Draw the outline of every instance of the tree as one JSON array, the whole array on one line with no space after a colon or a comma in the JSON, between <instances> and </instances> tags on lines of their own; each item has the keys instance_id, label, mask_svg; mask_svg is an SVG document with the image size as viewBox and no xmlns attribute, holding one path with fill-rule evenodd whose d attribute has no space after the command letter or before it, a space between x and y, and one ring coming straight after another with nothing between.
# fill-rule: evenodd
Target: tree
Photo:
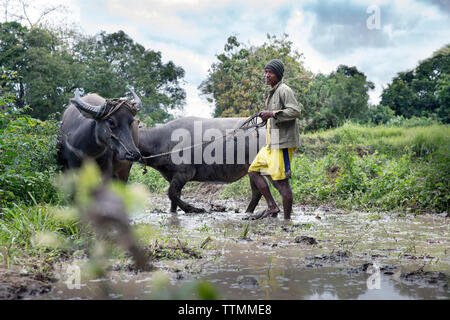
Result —
<instances>
[{"instance_id":1,"label":"tree","mask_svg":"<svg viewBox=\"0 0 450 320\"><path fill-rule=\"evenodd\" d=\"M164 64L162 60L161 52L145 49L142 45L135 43L124 31L109 34L102 32L92 37L81 37L74 48L78 61L82 65L83 75L81 86L86 92L95 92L108 98L123 96L128 92L127 86L132 86L143 102L143 109L140 113L141 117L146 116L151 118L150 122L163 122L171 118L169 110L182 108L185 102L185 92L180 86L181 80L184 76L184 70L170 61Z\"/></svg>"},{"instance_id":2,"label":"tree","mask_svg":"<svg viewBox=\"0 0 450 320\"><path fill-rule=\"evenodd\" d=\"M280 40L275 36L267 35L268 42L260 46L248 46L238 41L236 36L230 36L225 44L223 53L216 56L218 61L212 64L207 79L200 84L199 89L209 102L215 102L214 117L221 117L242 116L246 117L264 109L264 95L268 94L270 88L264 84L263 73L265 65L272 59L277 58L282 60L285 66L284 81L291 87L298 98L306 92L306 87L311 75L305 69L301 60L302 55L292 49L292 42L288 41L286 33Z\"/></svg>"},{"instance_id":3,"label":"tree","mask_svg":"<svg viewBox=\"0 0 450 320\"><path fill-rule=\"evenodd\" d=\"M38 28L29 29L16 22L0 23L0 66L7 69L18 72L14 82L10 81L9 87L16 95L16 106L22 108L28 105L32 107L28 112L31 116L42 120L47 119L50 114L63 110L63 106L67 103L72 90L80 80L79 66L66 45L60 40L56 34L49 30Z\"/></svg>"},{"instance_id":4,"label":"tree","mask_svg":"<svg viewBox=\"0 0 450 320\"><path fill-rule=\"evenodd\" d=\"M450 104L448 99L448 95L450 68L450 43L434 53L431 57L420 62L416 68L412 70L404 72L399 72L389 85L383 90L381 104L388 106L395 111L396 115L401 115L407 118L425 116L436 116L442 119L446 123L450 123Z\"/></svg>"},{"instance_id":5,"label":"tree","mask_svg":"<svg viewBox=\"0 0 450 320\"><path fill-rule=\"evenodd\" d=\"M330 108L329 117L333 127L343 124L346 120L353 119L360 119L368 109L368 102L369 98L368 91L375 88L374 84L370 81L368 81L364 73L358 71L356 67L349 67L341 64L334 73L333 71L328 78L329 88L330 86L329 97L329 110Z\"/></svg>"},{"instance_id":6,"label":"tree","mask_svg":"<svg viewBox=\"0 0 450 320\"><path fill-rule=\"evenodd\" d=\"M332 72L327 76L320 73L314 76L308 86L307 91L304 97L304 112L302 122L302 126L303 130L308 131L326 128L336 127L343 124L347 120L351 119L360 120L364 119L368 109L368 91L374 89L374 84L370 81L368 81L364 73L358 71L356 67L350 67L343 65L339 65L337 70Z\"/></svg>"}]
</instances>

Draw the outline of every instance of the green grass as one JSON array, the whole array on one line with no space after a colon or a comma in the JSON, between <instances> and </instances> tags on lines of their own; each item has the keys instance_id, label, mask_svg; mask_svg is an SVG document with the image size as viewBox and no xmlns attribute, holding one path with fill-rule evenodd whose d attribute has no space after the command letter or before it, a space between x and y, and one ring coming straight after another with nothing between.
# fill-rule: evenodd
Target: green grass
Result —
<instances>
[{"instance_id":1,"label":"green grass","mask_svg":"<svg viewBox=\"0 0 450 320\"><path fill-rule=\"evenodd\" d=\"M23 204L19 205L15 204L8 208L4 208L0 220L0 263L10 267L14 265L18 265L30 271L35 275L45 275L44 278L51 276L54 262L57 262L60 257L69 255L80 249L86 248L88 244L93 241L93 233L86 228L82 228L78 219L68 218L64 218L57 212L62 212L68 208L55 207L51 207L47 205L37 205L30 207Z\"/></svg>"},{"instance_id":2,"label":"green grass","mask_svg":"<svg viewBox=\"0 0 450 320\"><path fill-rule=\"evenodd\" d=\"M159 172L152 168L147 166L146 168L147 172L144 174L143 170L143 166L138 164L133 164L132 168L130 172L130 175L128 183L139 183L143 184L147 186L150 192L157 193L163 193L167 191L169 184L163 177Z\"/></svg>"},{"instance_id":3,"label":"green grass","mask_svg":"<svg viewBox=\"0 0 450 320\"><path fill-rule=\"evenodd\" d=\"M406 153L410 154L415 157L423 157L428 155L443 147L449 150L450 132L450 127L445 125L434 125L426 127L414 127L408 128L383 126L365 126L348 123L341 127L317 133L302 135L303 144L299 151L311 156L320 156L328 153L330 147L333 148L340 145L345 145L350 149L356 151L359 149L363 151L370 152L376 151L393 157L402 155Z\"/></svg>"}]
</instances>

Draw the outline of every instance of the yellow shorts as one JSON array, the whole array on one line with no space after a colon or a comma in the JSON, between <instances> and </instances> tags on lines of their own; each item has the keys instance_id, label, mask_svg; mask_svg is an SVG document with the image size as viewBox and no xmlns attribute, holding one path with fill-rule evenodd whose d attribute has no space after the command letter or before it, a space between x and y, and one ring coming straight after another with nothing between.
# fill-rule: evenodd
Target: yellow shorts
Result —
<instances>
[{"instance_id":1,"label":"yellow shorts","mask_svg":"<svg viewBox=\"0 0 450 320\"><path fill-rule=\"evenodd\" d=\"M271 151L267 145L260 150L250 166L248 171L259 172L263 175L270 175L273 180L282 180L286 178L285 173L285 167L283 153L282 149L272 149ZM288 151L290 164L292 161L292 156L295 148L289 148Z\"/></svg>"}]
</instances>

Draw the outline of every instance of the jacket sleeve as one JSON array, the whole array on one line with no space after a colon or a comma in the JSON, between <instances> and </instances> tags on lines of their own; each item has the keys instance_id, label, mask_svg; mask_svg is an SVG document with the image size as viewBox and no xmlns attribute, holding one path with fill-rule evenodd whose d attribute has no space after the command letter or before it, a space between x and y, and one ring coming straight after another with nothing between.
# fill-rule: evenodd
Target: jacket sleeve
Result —
<instances>
[{"instance_id":1,"label":"jacket sleeve","mask_svg":"<svg viewBox=\"0 0 450 320\"><path fill-rule=\"evenodd\" d=\"M299 117L301 113L299 105L296 99L292 90L293 89L287 88L281 92L280 91L280 96L281 102L284 107L283 109L277 110L274 111L274 123L278 123L295 119Z\"/></svg>"}]
</instances>

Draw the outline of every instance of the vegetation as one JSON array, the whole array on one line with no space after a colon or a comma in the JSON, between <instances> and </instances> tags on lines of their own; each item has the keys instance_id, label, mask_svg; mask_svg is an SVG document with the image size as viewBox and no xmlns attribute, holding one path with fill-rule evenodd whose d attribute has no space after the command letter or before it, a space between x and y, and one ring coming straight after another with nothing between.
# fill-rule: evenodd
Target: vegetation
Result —
<instances>
[{"instance_id":1,"label":"vegetation","mask_svg":"<svg viewBox=\"0 0 450 320\"><path fill-rule=\"evenodd\" d=\"M11 94L5 93L0 99L0 141L0 207L8 207L15 203L21 203L30 205L40 203L57 203L60 199L53 181L59 170L56 159L56 152L55 147L58 128L58 122L54 120L41 121L23 113L24 109L14 108L15 100ZM2 77L5 82L11 73L4 72Z\"/></svg>"},{"instance_id":2,"label":"vegetation","mask_svg":"<svg viewBox=\"0 0 450 320\"><path fill-rule=\"evenodd\" d=\"M377 105L369 105L369 91L375 88L373 83L367 79L366 75L353 66L340 65L328 75L320 73L313 74L305 69L302 59L302 54L292 49L292 42L288 40L288 35L284 35L281 39L268 35L268 42L258 46L250 46L239 42L235 36L230 36L225 44L223 53L217 55L217 62L213 63L207 78L199 87L202 93L211 102L215 104L214 117L250 116L264 109L264 96L268 95L269 87L264 85L262 75L265 64L271 59L279 57L285 64L285 75L283 79L293 90L298 102L302 104L301 131L308 132L338 127L349 120L363 124L385 124L396 117L411 118L430 118L438 122L449 123L450 105L449 94L450 64L449 45L435 52L433 56L423 61L412 71L400 72L383 91L381 103Z\"/></svg>"},{"instance_id":3,"label":"vegetation","mask_svg":"<svg viewBox=\"0 0 450 320\"><path fill-rule=\"evenodd\" d=\"M144 172L144 167L134 164L131 170L129 179L130 183L139 183L143 184L147 186L150 192L158 193L162 193L167 191L169 184L158 171L150 167L146 167Z\"/></svg>"},{"instance_id":4,"label":"vegetation","mask_svg":"<svg viewBox=\"0 0 450 320\"><path fill-rule=\"evenodd\" d=\"M286 35L281 39L268 35L268 42L259 47L247 46L239 42L235 36L230 36L224 48L224 53L217 55L218 62L214 63L211 67L208 78L198 87L210 102L215 101L214 117L250 116L261 110L264 110L264 96L269 94L268 87L264 84L262 75L265 65L270 59L277 58L282 59L285 65L284 79L293 89L298 94L303 95L307 89L308 80L311 74L305 70L303 64L300 60L302 55L292 49L292 44Z\"/></svg>"},{"instance_id":5,"label":"vegetation","mask_svg":"<svg viewBox=\"0 0 450 320\"><path fill-rule=\"evenodd\" d=\"M435 52L431 57L420 62L414 70L399 73L382 93L381 105L389 106L397 115L401 115L407 118L414 116L420 117L421 116L432 117L440 119L445 123L450 123L450 44Z\"/></svg>"}]
</instances>

